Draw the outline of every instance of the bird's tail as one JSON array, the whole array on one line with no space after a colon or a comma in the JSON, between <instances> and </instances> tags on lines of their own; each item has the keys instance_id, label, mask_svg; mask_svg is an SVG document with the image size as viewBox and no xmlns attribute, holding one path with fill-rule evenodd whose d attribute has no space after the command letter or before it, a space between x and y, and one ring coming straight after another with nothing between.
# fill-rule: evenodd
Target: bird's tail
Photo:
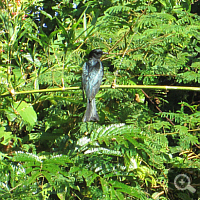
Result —
<instances>
[{"instance_id":1,"label":"bird's tail","mask_svg":"<svg viewBox=\"0 0 200 200\"><path fill-rule=\"evenodd\" d=\"M82 120L83 122L90 121L99 121L99 117L97 112L96 107L95 99L90 100L92 101L88 100L87 101L87 105L85 114Z\"/></svg>"}]
</instances>

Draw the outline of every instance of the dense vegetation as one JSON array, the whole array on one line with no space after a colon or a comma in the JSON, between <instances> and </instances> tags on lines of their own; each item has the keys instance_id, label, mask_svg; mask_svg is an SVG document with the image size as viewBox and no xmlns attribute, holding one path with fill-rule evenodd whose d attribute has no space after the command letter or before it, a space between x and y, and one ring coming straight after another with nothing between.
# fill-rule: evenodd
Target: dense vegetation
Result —
<instances>
[{"instance_id":1,"label":"dense vegetation","mask_svg":"<svg viewBox=\"0 0 200 200\"><path fill-rule=\"evenodd\" d=\"M101 89L96 97L97 107L100 118L99 122L82 123L86 104L83 99L81 90L70 90L49 92L49 89L77 86L81 87L81 66L87 58L87 54L94 48L101 48L105 51L110 52L108 56L103 57L104 71L103 85L147 85L200 86L200 29L199 2L182 1L174 0L127 1L115 0L72 1L46 0L1 0L0 5L1 9L0 18L0 134L0 199L97 199L101 200L120 199L190 199L191 194L180 191L174 194L168 190L168 182L167 175L169 168L200 168L199 158L200 154L199 138L200 124L200 93L193 91L172 90L168 91L160 90L146 90L126 88L120 89ZM43 90L43 92L33 93L34 90ZM22 91L27 93L15 94Z\"/></svg>"}]
</instances>

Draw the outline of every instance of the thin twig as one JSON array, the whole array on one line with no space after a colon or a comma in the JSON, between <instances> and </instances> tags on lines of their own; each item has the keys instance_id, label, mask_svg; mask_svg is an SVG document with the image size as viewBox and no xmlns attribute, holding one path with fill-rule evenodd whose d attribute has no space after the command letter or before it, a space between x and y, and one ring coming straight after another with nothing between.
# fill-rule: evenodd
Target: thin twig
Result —
<instances>
[{"instance_id":1,"label":"thin twig","mask_svg":"<svg viewBox=\"0 0 200 200\"><path fill-rule=\"evenodd\" d=\"M161 109L156 105L155 104L151 99L144 91L143 89L142 91L143 93L148 99L156 108L159 112L163 113ZM170 120L170 119L165 116L165 117L170 124L174 126L176 125Z\"/></svg>"},{"instance_id":2,"label":"thin twig","mask_svg":"<svg viewBox=\"0 0 200 200\"><path fill-rule=\"evenodd\" d=\"M166 133L160 134L163 135L168 135L179 134L181 132L176 131L178 132ZM200 131L200 129L191 129L193 130L188 130L188 132L191 132ZM200 146L196 145L198 144L193 144L197 147L200 148Z\"/></svg>"}]
</instances>

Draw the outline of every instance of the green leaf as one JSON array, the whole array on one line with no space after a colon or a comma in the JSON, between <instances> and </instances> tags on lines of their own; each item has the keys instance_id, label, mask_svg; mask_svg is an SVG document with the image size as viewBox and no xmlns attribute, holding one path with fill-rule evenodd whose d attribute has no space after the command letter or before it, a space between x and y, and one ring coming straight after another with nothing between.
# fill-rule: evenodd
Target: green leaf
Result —
<instances>
[{"instance_id":1,"label":"green leaf","mask_svg":"<svg viewBox=\"0 0 200 200\"><path fill-rule=\"evenodd\" d=\"M0 143L4 145L8 145L9 142L12 138L12 132L9 132L5 131L5 127L0 127L0 140L1 142Z\"/></svg>"},{"instance_id":2,"label":"green leaf","mask_svg":"<svg viewBox=\"0 0 200 200\"><path fill-rule=\"evenodd\" d=\"M32 63L33 63L33 59L30 53L26 53L26 54L21 55L28 60L27 61L31 62Z\"/></svg>"},{"instance_id":3,"label":"green leaf","mask_svg":"<svg viewBox=\"0 0 200 200\"><path fill-rule=\"evenodd\" d=\"M51 20L52 20L52 16L48 13L43 10L40 10L40 12Z\"/></svg>"},{"instance_id":4,"label":"green leaf","mask_svg":"<svg viewBox=\"0 0 200 200\"><path fill-rule=\"evenodd\" d=\"M88 186L92 186L90 185L95 182L93 181L99 176L97 174L93 172L86 169L82 169L79 173L79 175L84 177L86 181L87 185Z\"/></svg>"},{"instance_id":5,"label":"green leaf","mask_svg":"<svg viewBox=\"0 0 200 200\"><path fill-rule=\"evenodd\" d=\"M39 171L34 171L30 174L32 175L28 177L28 180L24 181L23 180L23 185L29 185L34 182L36 182L37 178L41 175L41 172Z\"/></svg>"},{"instance_id":6,"label":"green leaf","mask_svg":"<svg viewBox=\"0 0 200 200\"><path fill-rule=\"evenodd\" d=\"M14 121L17 117L18 116L14 113L12 108L11 107L7 107L9 108L5 109L5 114L8 119L10 122Z\"/></svg>"},{"instance_id":7,"label":"green leaf","mask_svg":"<svg viewBox=\"0 0 200 200\"><path fill-rule=\"evenodd\" d=\"M32 127L34 126L37 120L37 115L31 104L28 104L24 101L20 101L22 102L15 102L13 103L14 107L18 113L24 121L25 122Z\"/></svg>"},{"instance_id":8,"label":"green leaf","mask_svg":"<svg viewBox=\"0 0 200 200\"><path fill-rule=\"evenodd\" d=\"M133 197L137 197L135 198L141 199L144 194L140 193L142 192L137 189L133 187L129 186L117 181L109 181L109 182L112 186L113 187L116 189L117 189L118 192L123 192L123 193L131 195Z\"/></svg>"}]
</instances>

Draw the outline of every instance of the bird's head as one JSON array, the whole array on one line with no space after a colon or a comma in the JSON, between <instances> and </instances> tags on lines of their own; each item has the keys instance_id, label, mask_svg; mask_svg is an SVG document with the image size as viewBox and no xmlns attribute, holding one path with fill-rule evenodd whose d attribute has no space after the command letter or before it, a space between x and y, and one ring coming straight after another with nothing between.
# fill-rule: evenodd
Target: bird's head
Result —
<instances>
[{"instance_id":1,"label":"bird's head","mask_svg":"<svg viewBox=\"0 0 200 200\"><path fill-rule=\"evenodd\" d=\"M108 54L104 52L100 49L96 49L92 50L89 54L89 59L93 57L93 58L100 59L103 54Z\"/></svg>"}]
</instances>

